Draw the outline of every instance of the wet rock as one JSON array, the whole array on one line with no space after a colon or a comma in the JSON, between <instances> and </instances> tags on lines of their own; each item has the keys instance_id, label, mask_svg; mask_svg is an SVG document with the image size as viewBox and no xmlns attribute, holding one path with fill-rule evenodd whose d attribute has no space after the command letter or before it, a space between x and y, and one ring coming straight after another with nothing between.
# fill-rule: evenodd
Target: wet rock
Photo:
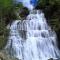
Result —
<instances>
[{"instance_id":1,"label":"wet rock","mask_svg":"<svg viewBox=\"0 0 60 60\"><path fill-rule=\"evenodd\" d=\"M10 56L7 51L3 50L1 51L0 52L0 60L17 60L17 59Z\"/></svg>"},{"instance_id":2,"label":"wet rock","mask_svg":"<svg viewBox=\"0 0 60 60\"><path fill-rule=\"evenodd\" d=\"M29 10L25 7L19 10L19 16L23 19L25 19L29 13Z\"/></svg>"}]
</instances>

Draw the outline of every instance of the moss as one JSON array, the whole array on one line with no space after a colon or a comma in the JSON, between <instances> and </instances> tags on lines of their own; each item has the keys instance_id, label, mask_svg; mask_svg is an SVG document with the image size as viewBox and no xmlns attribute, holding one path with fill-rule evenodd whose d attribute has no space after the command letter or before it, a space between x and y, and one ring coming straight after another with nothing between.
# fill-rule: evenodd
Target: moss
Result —
<instances>
[{"instance_id":1,"label":"moss","mask_svg":"<svg viewBox=\"0 0 60 60\"><path fill-rule=\"evenodd\" d=\"M7 41L8 32L9 32L6 27L5 22L4 20L0 20L0 49L2 49L5 45Z\"/></svg>"},{"instance_id":2,"label":"moss","mask_svg":"<svg viewBox=\"0 0 60 60\"><path fill-rule=\"evenodd\" d=\"M5 46L7 42L7 40L8 34L7 36L8 32L7 30L7 32L5 31L6 32L2 35L0 35L0 49L3 49Z\"/></svg>"}]
</instances>

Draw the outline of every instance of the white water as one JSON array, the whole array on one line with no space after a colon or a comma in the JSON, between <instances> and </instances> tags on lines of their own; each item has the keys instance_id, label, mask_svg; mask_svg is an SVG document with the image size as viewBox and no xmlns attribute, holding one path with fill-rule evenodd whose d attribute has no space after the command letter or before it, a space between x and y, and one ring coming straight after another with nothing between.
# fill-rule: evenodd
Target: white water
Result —
<instances>
[{"instance_id":1,"label":"white water","mask_svg":"<svg viewBox=\"0 0 60 60\"><path fill-rule=\"evenodd\" d=\"M58 58L60 57L60 53L59 55L60 52L57 47L56 40L56 36L55 32L51 30L51 29L48 25L45 18L43 13L41 11L37 10L33 10L33 12L32 10L28 16L27 16L26 20L20 21L22 20L17 20L13 22L10 28L10 33L6 47L6 48L9 52L11 55L12 56L13 56L19 59L20 60L20 59L23 60L48 60L50 58L55 58L53 59Z\"/></svg>"},{"instance_id":2,"label":"white water","mask_svg":"<svg viewBox=\"0 0 60 60\"><path fill-rule=\"evenodd\" d=\"M32 4L29 2L32 0L13 0L17 2L17 3L22 2L23 6L29 8L27 9L32 10L34 8Z\"/></svg>"}]
</instances>

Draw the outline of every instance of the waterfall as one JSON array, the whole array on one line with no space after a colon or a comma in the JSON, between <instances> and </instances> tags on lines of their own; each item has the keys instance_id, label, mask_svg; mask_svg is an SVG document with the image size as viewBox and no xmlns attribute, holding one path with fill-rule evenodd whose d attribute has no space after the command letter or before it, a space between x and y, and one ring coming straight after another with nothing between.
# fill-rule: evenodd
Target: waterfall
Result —
<instances>
[{"instance_id":1,"label":"waterfall","mask_svg":"<svg viewBox=\"0 0 60 60\"><path fill-rule=\"evenodd\" d=\"M22 20L17 20L12 23L9 29L10 29L10 31L7 44L5 48L10 54L10 55L15 57L18 58L18 60L20 60L20 59L23 60L48 60L50 58L54 58L55 59L60 57L60 52L57 46L56 36L55 32L51 30L50 25L49 27L44 16L44 13L40 10L32 10L32 12L31 10L29 14L26 19L27 20L20 21Z\"/></svg>"}]
</instances>

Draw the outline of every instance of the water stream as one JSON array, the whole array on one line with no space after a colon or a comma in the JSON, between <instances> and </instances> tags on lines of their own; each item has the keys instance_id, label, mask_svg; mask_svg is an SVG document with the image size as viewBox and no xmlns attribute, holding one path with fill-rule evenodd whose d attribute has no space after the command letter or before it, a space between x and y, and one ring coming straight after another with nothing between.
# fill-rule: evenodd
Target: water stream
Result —
<instances>
[{"instance_id":1,"label":"water stream","mask_svg":"<svg viewBox=\"0 0 60 60\"><path fill-rule=\"evenodd\" d=\"M22 20L17 20L12 23L9 29L10 29L10 33L8 39L8 41L6 47L5 47L10 54L10 55L15 57L18 58L18 60L20 60L20 59L23 60L48 60L50 58L54 58L55 59L60 57L60 52L58 48L57 47L57 42L56 44L57 40L56 42L56 36L55 32L51 30L50 26L48 25L44 16L44 12L43 14L42 11L38 10L32 10L32 12L31 10L29 14L26 19L27 20L20 21Z\"/></svg>"}]
</instances>

